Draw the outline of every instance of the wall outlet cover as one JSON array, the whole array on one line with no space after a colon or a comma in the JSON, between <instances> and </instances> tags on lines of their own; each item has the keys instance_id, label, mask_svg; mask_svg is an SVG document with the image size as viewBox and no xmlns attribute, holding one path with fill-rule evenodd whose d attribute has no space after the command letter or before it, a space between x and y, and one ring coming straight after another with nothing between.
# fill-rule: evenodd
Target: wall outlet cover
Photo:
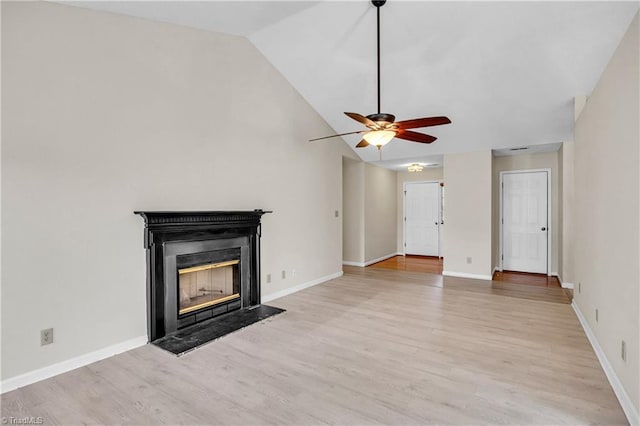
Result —
<instances>
[{"instance_id":1,"label":"wall outlet cover","mask_svg":"<svg viewBox=\"0 0 640 426\"><path fill-rule=\"evenodd\" d=\"M41 346L48 345L53 343L53 328L51 328L47 329L41 330Z\"/></svg>"}]
</instances>

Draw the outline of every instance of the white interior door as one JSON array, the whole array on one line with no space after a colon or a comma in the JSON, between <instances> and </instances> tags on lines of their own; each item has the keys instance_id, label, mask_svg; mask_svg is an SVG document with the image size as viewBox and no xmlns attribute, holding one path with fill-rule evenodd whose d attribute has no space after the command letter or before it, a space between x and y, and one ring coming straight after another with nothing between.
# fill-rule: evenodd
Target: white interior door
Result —
<instances>
[{"instance_id":1,"label":"white interior door","mask_svg":"<svg viewBox=\"0 0 640 426\"><path fill-rule=\"evenodd\" d=\"M547 273L548 249L548 174L545 170L535 172L528 172L506 173L502 175L503 190L502 211L503 259L503 270L507 270L537 273Z\"/></svg>"},{"instance_id":2,"label":"white interior door","mask_svg":"<svg viewBox=\"0 0 640 426\"><path fill-rule=\"evenodd\" d=\"M429 182L426 183L420 182L405 184L405 201L404 205L405 219L405 254L409 254L429 256L439 256L439 240L440 208L440 184Z\"/></svg>"}]
</instances>

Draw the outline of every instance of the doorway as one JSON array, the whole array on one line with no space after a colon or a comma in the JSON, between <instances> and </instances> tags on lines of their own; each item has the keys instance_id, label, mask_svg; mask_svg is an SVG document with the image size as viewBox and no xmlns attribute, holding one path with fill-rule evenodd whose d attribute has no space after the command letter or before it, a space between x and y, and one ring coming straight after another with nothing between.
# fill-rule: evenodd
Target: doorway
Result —
<instances>
[{"instance_id":1,"label":"doorway","mask_svg":"<svg viewBox=\"0 0 640 426\"><path fill-rule=\"evenodd\" d=\"M405 182L404 187L404 255L440 256L440 242L442 219L442 188L440 182Z\"/></svg>"},{"instance_id":2,"label":"doorway","mask_svg":"<svg viewBox=\"0 0 640 426\"><path fill-rule=\"evenodd\" d=\"M506 271L511 271L546 274L550 274L551 241L550 234L551 219L550 210L551 203L550 198L550 169L532 170L500 172L500 210L501 214L500 227L500 236L501 270Z\"/></svg>"}]
</instances>

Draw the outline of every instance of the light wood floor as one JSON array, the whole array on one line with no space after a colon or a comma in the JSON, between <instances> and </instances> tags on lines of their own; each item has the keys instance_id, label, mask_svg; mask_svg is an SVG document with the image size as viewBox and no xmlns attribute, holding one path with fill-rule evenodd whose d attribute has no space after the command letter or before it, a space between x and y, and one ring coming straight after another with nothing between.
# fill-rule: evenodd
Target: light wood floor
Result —
<instances>
[{"instance_id":1,"label":"light wood floor","mask_svg":"<svg viewBox=\"0 0 640 426\"><path fill-rule=\"evenodd\" d=\"M626 424L626 419L570 305L515 298L488 292L474 291L469 280L448 279L443 286L441 275L345 267L345 276L271 302L287 312L227 336L178 358L153 346L148 345L47 380L2 395L2 417L42 416L45 424L257 424L340 424L349 425L380 424Z\"/></svg>"}]
</instances>

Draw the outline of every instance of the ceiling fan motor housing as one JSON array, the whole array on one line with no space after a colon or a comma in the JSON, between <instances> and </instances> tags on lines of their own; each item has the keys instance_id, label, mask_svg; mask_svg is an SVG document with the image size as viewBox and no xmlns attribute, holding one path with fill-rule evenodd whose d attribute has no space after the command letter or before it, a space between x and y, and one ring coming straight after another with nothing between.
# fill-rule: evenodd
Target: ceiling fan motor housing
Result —
<instances>
[{"instance_id":1,"label":"ceiling fan motor housing","mask_svg":"<svg viewBox=\"0 0 640 426\"><path fill-rule=\"evenodd\" d=\"M371 114L366 117L369 119L377 123L386 122L390 124L395 122L395 117L393 114L383 113L377 113L375 114Z\"/></svg>"},{"instance_id":2,"label":"ceiling fan motor housing","mask_svg":"<svg viewBox=\"0 0 640 426\"><path fill-rule=\"evenodd\" d=\"M372 0L372 4L376 7L378 7L378 8L382 6L386 3L386 0Z\"/></svg>"}]
</instances>

